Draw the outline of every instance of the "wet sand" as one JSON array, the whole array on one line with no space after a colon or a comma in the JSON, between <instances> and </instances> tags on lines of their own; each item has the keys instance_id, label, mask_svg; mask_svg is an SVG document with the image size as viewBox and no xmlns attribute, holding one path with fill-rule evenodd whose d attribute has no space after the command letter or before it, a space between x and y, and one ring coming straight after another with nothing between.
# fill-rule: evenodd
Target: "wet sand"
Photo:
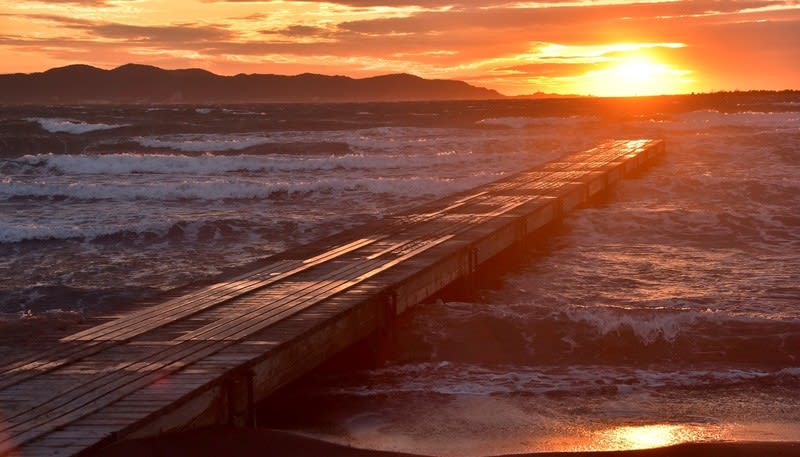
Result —
<instances>
[{"instance_id":1,"label":"wet sand","mask_svg":"<svg viewBox=\"0 0 800 457\"><path fill-rule=\"evenodd\" d=\"M215 457L223 455L242 457L294 457L298 456L321 457L413 457L413 454L358 449L334 444L281 431L266 429L238 429L226 427L213 427L206 429L157 438L123 442L99 451L94 457L153 457L172 456ZM800 443L772 442L720 442L716 443L688 443L662 448L626 451L546 453L516 454L536 457L576 456L609 457L795 457L800 456Z\"/></svg>"}]
</instances>

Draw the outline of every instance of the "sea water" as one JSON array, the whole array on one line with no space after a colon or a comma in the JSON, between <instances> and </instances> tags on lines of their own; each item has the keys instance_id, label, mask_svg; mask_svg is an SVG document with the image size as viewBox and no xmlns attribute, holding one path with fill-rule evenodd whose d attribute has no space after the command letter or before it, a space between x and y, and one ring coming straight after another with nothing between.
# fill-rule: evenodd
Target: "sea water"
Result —
<instances>
[{"instance_id":1,"label":"sea water","mask_svg":"<svg viewBox=\"0 0 800 457\"><path fill-rule=\"evenodd\" d=\"M28 107L0 110L0 311L3 324L110 313L116 307L322 237L487 182L613 138L663 138L668 152L643 174L623 181L595 205L575 211L527 249L512 269L496 272L497 280L467 300L424 303L403 316L385 359L364 368L316 372L283 393L288 404L302 404L302 415L278 408L269 425L359 447L443 455L481 455L516 452L621 449L694 441L735 440L800 440L800 107L791 94L755 94L733 100L729 97L664 99L638 108L634 102L582 100L303 105L128 107Z\"/></svg>"}]
</instances>

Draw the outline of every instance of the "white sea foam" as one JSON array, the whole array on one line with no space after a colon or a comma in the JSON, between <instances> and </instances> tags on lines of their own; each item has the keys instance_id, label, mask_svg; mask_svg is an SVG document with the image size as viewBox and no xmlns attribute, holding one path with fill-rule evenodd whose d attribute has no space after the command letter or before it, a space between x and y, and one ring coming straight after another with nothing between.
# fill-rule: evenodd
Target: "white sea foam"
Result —
<instances>
[{"instance_id":1,"label":"white sea foam","mask_svg":"<svg viewBox=\"0 0 800 457\"><path fill-rule=\"evenodd\" d=\"M529 153L552 151L554 143L559 146L559 153L590 146L594 140L588 137L573 136L565 140L557 124L549 128L537 131L535 136L524 130L505 129L500 131L486 131L482 129L455 129L404 127L383 127L353 130L321 131L282 131L262 133L210 134L184 134L138 137L132 139L145 147L191 152L233 151L266 144L303 143L328 143L347 144L353 153L433 154L445 151L492 153L503 153L525 151Z\"/></svg>"},{"instance_id":2,"label":"white sea foam","mask_svg":"<svg viewBox=\"0 0 800 457\"><path fill-rule=\"evenodd\" d=\"M562 340L575 348L581 345L596 345L600 337L612 336L611 342L629 341L628 334L647 347L656 343L683 344L688 342L699 343L696 335L700 331L708 341L722 341L743 328L758 329L764 334L796 334L800 328L800 319L775 313L768 316L754 312L731 312L698 308L685 300L660 301L664 306L644 307L640 304L635 307L607 306L594 305L588 306L568 305L564 306L540 305L522 302L492 303L490 307L484 304L453 302L425 305L425 312L413 315L415 332L435 351L443 345L449 345L454 335L469 339L469 331L476 326L490 325L501 332L507 332L526 340L526 348L519 348L520 353L537 354L543 345L551 344L552 331L560 332Z\"/></svg>"},{"instance_id":3,"label":"white sea foam","mask_svg":"<svg viewBox=\"0 0 800 457\"><path fill-rule=\"evenodd\" d=\"M463 179L408 177L392 178L386 177L351 179L333 178L310 180L274 181L234 177L230 178L220 178L210 177L160 181L156 180L120 182L54 182L50 181L14 182L7 179L0 181L0 199L29 197L43 198L54 197L87 200L190 200L194 199L213 200L265 198L277 195L289 195L313 193L326 194L348 192L357 192L369 194L392 194L398 196L440 195L469 188L498 177L498 175L480 173Z\"/></svg>"},{"instance_id":4,"label":"white sea foam","mask_svg":"<svg viewBox=\"0 0 800 457\"><path fill-rule=\"evenodd\" d=\"M234 172L284 172L340 170L371 170L416 169L449 165L468 164L478 160L471 152L461 153L447 151L438 154L430 155L415 154L403 155L392 154L383 155L350 154L325 156L251 155L223 156L207 154L195 156L160 154L135 154L131 153L99 155L40 154L21 157L17 163L40 167L44 166L53 171L78 175L85 174L117 174L121 175L133 173L174 174L212 174ZM512 153L501 159L511 162L523 155L522 153Z\"/></svg>"},{"instance_id":5,"label":"white sea foam","mask_svg":"<svg viewBox=\"0 0 800 457\"><path fill-rule=\"evenodd\" d=\"M673 309L654 310L650 309L637 310L609 307L573 307L562 312L569 318L576 322L586 323L592 326L602 335L629 330L633 332L643 344L652 344L659 340L671 342L682 332L692 331L691 327L700 320L709 319L713 312L683 311L677 311Z\"/></svg>"},{"instance_id":6,"label":"white sea foam","mask_svg":"<svg viewBox=\"0 0 800 457\"><path fill-rule=\"evenodd\" d=\"M42 128L52 133L64 132L74 134L80 134L93 131L108 130L126 126L130 124L115 124L89 123L82 121L59 118L27 118L26 120L39 123Z\"/></svg>"},{"instance_id":7,"label":"white sea foam","mask_svg":"<svg viewBox=\"0 0 800 457\"><path fill-rule=\"evenodd\" d=\"M160 137L141 137L133 139L144 147L155 148L170 149L188 152L199 152L218 151L239 150L263 144L274 142L270 138L258 136L232 135L180 135L182 136Z\"/></svg>"},{"instance_id":8,"label":"white sea foam","mask_svg":"<svg viewBox=\"0 0 800 457\"><path fill-rule=\"evenodd\" d=\"M249 115L253 116L255 115L262 116L267 114L264 112L259 112L247 110L223 108L222 112L226 114L239 115Z\"/></svg>"},{"instance_id":9,"label":"white sea foam","mask_svg":"<svg viewBox=\"0 0 800 457\"><path fill-rule=\"evenodd\" d=\"M800 131L800 112L744 112L726 113L713 110L703 110L678 115L673 121L657 121L661 128L671 131L702 130L712 128L730 128L735 127L765 129L785 129L789 131Z\"/></svg>"}]
</instances>

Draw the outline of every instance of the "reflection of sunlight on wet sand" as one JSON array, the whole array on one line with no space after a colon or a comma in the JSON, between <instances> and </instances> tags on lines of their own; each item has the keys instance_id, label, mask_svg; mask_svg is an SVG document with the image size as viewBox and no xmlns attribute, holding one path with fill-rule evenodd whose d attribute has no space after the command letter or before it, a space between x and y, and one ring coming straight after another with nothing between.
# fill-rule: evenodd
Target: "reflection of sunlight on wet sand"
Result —
<instances>
[{"instance_id":1,"label":"reflection of sunlight on wet sand","mask_svg":"<svg viewBox=\"0 0 800 457\"><path fill-rule=\"evenodd\" d=\"M647 425L627 425L613 426L609 428L588 428L571 430L567 436L544 438L536 451L559 452L575 452L616 451L646 449L669 446L689 442L700 442L719 441L727 438L728 433L725 427L718 425L675 424L651 424Z\"/></svg>"},{"instance_id":2,"label":"reflection of sunlight on wet sand","mask_svg":"<svg viewBox=\"0 0 800 457\"><path fill-rule=\"evenodd\" d=\"M719 439L719 433L711 433L709 429L698 426L682 425L665 425L626 426L618 427L605 432L606 449L611 450L643 449L667 446L692 441L705 441Z\"/></svg>"},{"instance_id":3,"label":"reflection of sunlight on wet sand","mask_svg":"<svg viewBox=\"0 0 800 457\"><path fill-rule=\"evenodd\" d=\"M548 451L566 452L611 451L646 449L669 446L686 443L733 441L743 442L752 441L800 441L800 433L795 424L782 424L760 423L762 424L709 424L705 425L693 424L673 424L627 425L595 430L587 430L583 433L577 433L568 438L550 440L546 445Z\"/></svg>"},{"instance_id":4,"label":"reflection of sunlight on wet sand","mask_svg":"<svg viewBox=\"0 0 800 457\"><path fill-rule=\"evenodd\" d=\"M800 430L795 423L747 423L614 425L608 424L563 424L556 429L547 429L546 424L538 424L524 433L516 434L508 422L503 422L503 416L495 414L483 415L485 431L495 430L500 432L496 434L486 434L478 432L470 434L452 434L448 427L449 423L440 423L436 427L437 417L431 422L423 420L410 428L394 428L393 424L384 422L380 414L366 414L355 417L348 425L348 435L300 432L299 435L352 447L394 452L404 452L445 457L469 457L550 452L593 452L641 450L692 443L800 442Z\"/></svg>"}]
</instances>

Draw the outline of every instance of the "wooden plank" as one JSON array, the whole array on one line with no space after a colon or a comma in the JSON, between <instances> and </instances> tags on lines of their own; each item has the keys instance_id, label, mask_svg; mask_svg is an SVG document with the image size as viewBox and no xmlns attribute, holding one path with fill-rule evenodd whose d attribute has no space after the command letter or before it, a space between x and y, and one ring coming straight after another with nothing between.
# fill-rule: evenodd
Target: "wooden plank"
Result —
<instances>
[{"instance_id":1,"label":"wooden plank","mask_svg":"<svg viewBox=\"0 0 800 457\"><path fill-rule=\"evenodd\" d=\"M6 371L0 374L0 390L40 374L45 373L59 367L101 351L111 346L109 343L89 342L85 343L71 344L66 347L61 346L50 348L41 354L37 360L27 360L8 367Z\"/></svg>"},{"instance_id":2,"label":"wooden plank","mask_svg":"<svg viewBox=\"0 0 800 457\"><path fill-rule=\"evenodd\" d=\"M218 351L222 346L214 343L200 342L181 345L181 348L173 351L162 351L157 360L148 362L135 371L116 373L103 377L48 401L20 415L6 418L7 424L0 427L0 431L13 435L15 441L23 443L55 430L111 404L138 389L156 381L210 354ZM8 439L4 441L0 437L0 454L14 447Z\"/></svg>"}]
</instances>

